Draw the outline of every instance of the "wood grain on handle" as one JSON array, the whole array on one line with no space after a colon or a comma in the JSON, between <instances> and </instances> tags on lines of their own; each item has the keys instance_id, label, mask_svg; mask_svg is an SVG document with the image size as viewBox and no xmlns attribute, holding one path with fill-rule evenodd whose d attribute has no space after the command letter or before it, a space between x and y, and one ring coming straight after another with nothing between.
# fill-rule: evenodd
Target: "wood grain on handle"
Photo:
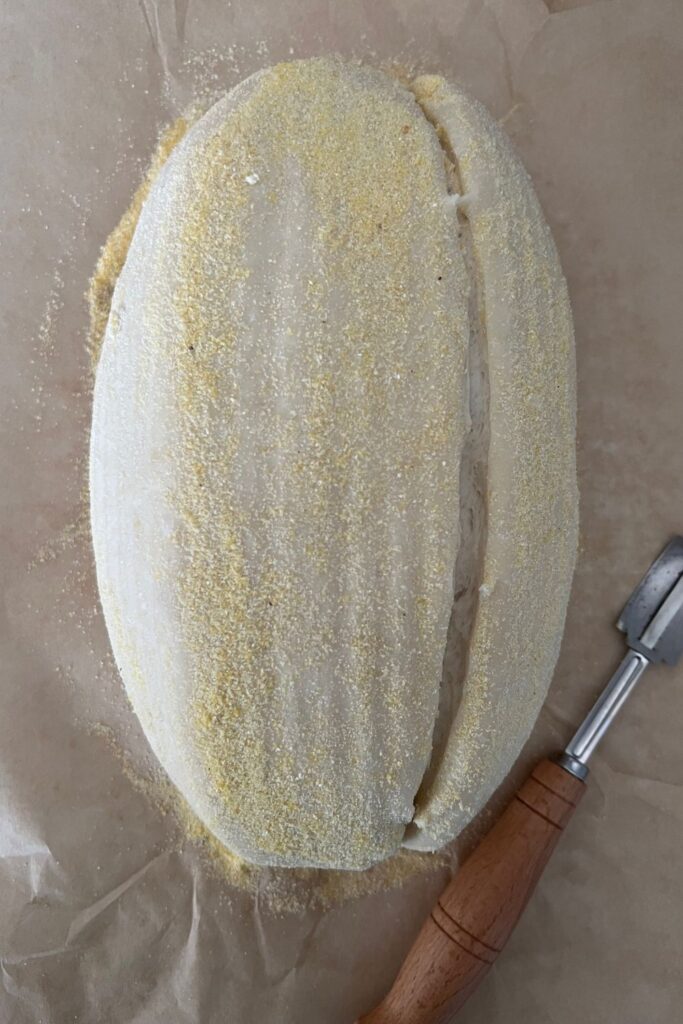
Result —
<instances>
[{"instance_id":1,"label":"wood grain on handle","mask_svg":"<svg viewBox=\"0 0 683 1024\"><path fill-rule=\"evenodd\" d=\"M473 992L490 968L516 925L563 830L585 790L585 784L555 763L545 760L538 764L496 824L459 870L438 901L414 943L388 995L376 1009L359 1020L358 1024L440 1024L449 1020Z\"/></svg>"}]
</instances>

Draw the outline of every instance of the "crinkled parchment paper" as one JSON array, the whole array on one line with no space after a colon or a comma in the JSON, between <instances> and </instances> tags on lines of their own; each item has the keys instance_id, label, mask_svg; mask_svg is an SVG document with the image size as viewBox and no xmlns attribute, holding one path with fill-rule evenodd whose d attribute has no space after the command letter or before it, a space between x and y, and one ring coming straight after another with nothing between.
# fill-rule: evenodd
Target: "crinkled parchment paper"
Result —
<instances>
[{"instance_id":1,"label":"crinkled parchment paper","mask_svg":"<svg viewBox=\"0 0 683 1024\"><path fill-rule=\"evenodd\" d=\"M111 661L95 590L83 493L90 397L84 294L100 246L128 204L159 131L200 94L207 99L266 62L333 50L379 61L392 57L459 79L504 122L532 174L558 241L575 311L580 385L579 457L582 495L582 548L561 662L539 727L494 809L535 757L565 741L621 652L613 620L631 588L672 531L683 529L683 288L680 281L683 252L683 128L683 7L675 0L488 0L265 0L13 1L0 9L1 251L0 494L2 502L0 706L0 1021L10 1024L348 1024L384 992L447 872L417 875L402 887L322 910L274 913L262 896L231 887L138 780L149 754ZM651 671L596 759L589 792L506 953L459 1019L465 1024L575 1024L671 1024L680 1019L683 993L683 673Z\"/></svg>"}]
</instances>

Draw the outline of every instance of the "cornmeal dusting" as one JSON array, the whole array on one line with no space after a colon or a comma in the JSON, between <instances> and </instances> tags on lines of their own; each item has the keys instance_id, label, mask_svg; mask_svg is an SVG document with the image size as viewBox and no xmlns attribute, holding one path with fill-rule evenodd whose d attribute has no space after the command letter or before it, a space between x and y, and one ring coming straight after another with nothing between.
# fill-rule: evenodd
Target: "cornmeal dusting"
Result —
<instances>
[{"instance_id":1,"label":"cornmeal dusting","mask_svg":"<svg viewBox=\"0 0 683 1024\"><path fill-rule=\"evenodd\" d=\"M93 367L96 368L110 313L114 288L124 264L143 204L162 167L175 147L185 134L188 127L188 117L180 117L162 133L149 167L130 204L124 215L110 235L101 253L88 289L89 328L87 341Z\"/></svg>"},{"instance_id":2,"label":"cornmeal dusting","mask_svg":"<svg viewBox=\"0 0 683 1024\"><path fill-rule=\"evenodd\" d=\"M216 842L254 864L363 869L392 855L404 841L429 850L443 845L469 822L511 765L540 708L558 649L576 545L573 346L566 291L550 235L523 169L484 109L436 77L407 86L377 71L325 58L276 66L246 80L193 125L175 125L130 211L106 248L91 291L93 351L108 321L96 381L91 458L92 520L99 586L112 643L136 712L161 763ZM441 679L450 621L459 665ZM372 877L380 880L425 862L402 858ZM109 310L111 285L123 265Z\"/></svg>"}]
</instances>

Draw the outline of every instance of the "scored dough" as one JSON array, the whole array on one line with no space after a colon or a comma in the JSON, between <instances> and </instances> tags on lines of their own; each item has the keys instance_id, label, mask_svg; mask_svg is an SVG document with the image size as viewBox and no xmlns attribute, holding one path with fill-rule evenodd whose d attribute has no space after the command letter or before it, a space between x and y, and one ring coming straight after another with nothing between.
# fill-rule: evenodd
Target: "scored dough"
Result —
<instances>
[{"instance_id":1,"label":"scored dough","mask_svg":"<svg viewBox=\"0 0 683 1024\"><path fill-rule=\"evenodd\" d=\"M256 863L362 869L406 844L435 849L456 834L479 809L513 762L541 707L559 645L576 544L573 349L568 302L552 242L527 178L507 143L483 109L439 79L420 79L408 88L380 72L326 58L280 65L242 83L195 124L169 157L145 202L114 296L96 377L91 446L91 516L99 587L112 646L132 704L161 763L200 818L231 850ZM461 635L457 671L441 683L443 655L455 629Z\"/></svg>"}]
</instances>

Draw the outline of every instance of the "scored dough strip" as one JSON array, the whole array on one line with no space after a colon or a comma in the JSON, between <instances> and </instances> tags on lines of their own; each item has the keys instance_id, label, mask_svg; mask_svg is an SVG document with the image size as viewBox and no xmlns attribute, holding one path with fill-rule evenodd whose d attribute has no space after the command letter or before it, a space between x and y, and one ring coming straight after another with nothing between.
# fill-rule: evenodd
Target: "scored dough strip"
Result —
<instances>
[{"instance_id":1,"label":"scored dough strip","mask_svg":"<svg viewBox=\"0 0 683 1024\"><path fill-rule=\"evenodd\" d=\"M576 553L578 524L575 458L575 365L572 324L567 291L554 244L527 174L508 141L479 103L435 76L423 76L411 86L429 121L438 126L441 138L455 158L483 292L489 392L489 431L486 546L479 600L470 645L468 670L459 707L437 772L428 788L421 791L406 845L434 850L458 834L482 807L506 775L530 733L549 684L558 654Z\"/></svg>"}]
</instances>

